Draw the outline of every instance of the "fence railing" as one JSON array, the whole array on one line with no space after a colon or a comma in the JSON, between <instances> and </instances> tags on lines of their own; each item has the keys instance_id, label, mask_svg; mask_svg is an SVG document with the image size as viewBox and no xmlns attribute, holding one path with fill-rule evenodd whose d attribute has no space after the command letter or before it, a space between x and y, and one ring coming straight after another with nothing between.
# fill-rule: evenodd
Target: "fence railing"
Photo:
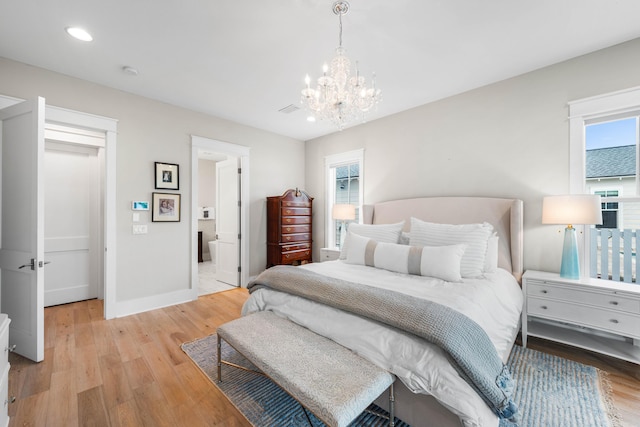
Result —
<instances>
[{"instance_id":1,"label":"fence railing","mask_svg":"<svg viewBox=\"0 0 640 427\"><path fill-rule=\"evenodd\" d=\"M635 283L638 276L640 266L636 261L636 253L638 234L637 230L603 229L598 229L593 226L590 230L590 277L599 278L630 283Z\"/></svg>"}]
</instances>

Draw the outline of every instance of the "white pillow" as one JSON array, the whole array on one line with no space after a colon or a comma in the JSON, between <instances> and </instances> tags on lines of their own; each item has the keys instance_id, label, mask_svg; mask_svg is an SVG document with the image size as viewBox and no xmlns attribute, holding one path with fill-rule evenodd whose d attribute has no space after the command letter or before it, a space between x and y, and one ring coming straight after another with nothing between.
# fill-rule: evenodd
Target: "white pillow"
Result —
<instances>
[{"instance_id":1,"label":"white pillow","mask_svg":"<svg viewBox=\"0 0 640 427\"><path fill-rule=\"evenodd\" d=\"M411 217L410 246L445 246L459 244L467 244L468 246L461 261L461 273L462 277L481 277L484 272L488 241L493 231L493 227L489 223L475 224L465 224L459 225L430 223Z\"/></svg>"},{"instance_id":2,"label":"white pillow","mask_svg":"<svg viewBox=\"0 0 640 427\"><path fill-rule=\"evenodd\" d=\"M466 246L462 244L449 246L425 247L420 247L398 244L379 242L350 232L345 240L349 241L346 252L345 263L365 265L401 273L433 277L452 282L460 282L462 279L460 271L461 262Z\"/></svg>"},{"instance_id":3,"label":"white pillow","mask_svg":"<svg viewBox=\"0 0 640 427\"><path fill-rule=\"evenodd\" d=\"M498 244L499 242L498 238L497 233L494 232L488 240L487 245L487 253L485 258L484 273L493 273L497 270L498 266L498 254L499 248Z\"/></svg>"},{"instance_id":4,"label":"white pillow","mask_svg":"<svg viewBox=\"0 0 640 427\"><path fill-rule=\"evenodd\" d=\"M404 225L404 221L393 224L369 224L349 223L348 225L347 232L370 238L378 242L393 243L399 243L401 233ZM348 244L346 237L342 247L339 259L345 260L346 256Z\"/></svg>"}]
</instances>

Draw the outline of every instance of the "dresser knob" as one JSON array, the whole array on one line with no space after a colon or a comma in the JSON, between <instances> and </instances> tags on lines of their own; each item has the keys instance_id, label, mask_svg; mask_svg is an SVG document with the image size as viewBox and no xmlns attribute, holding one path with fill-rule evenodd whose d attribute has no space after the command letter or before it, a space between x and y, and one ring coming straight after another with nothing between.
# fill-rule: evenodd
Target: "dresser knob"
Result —
<instances>
[{"instance_id":1,"label":"dresser knob","mask_svg":"<svg viewBox=\"0 0 640 427\"><path fill-rule=\"evenodd\" d=\"M610 301L611 306L612 305L616 305L617 306L619 304L618 301Z\"/></svg>"},{"instance_id":2,"label":"dresser knob","mask_svg":"<svg viewBox=\"0 0 640 427\"><path fill-rule=\"evenodd\" d=\"M541 306L542 309L545 310L547 309L547 306Z\"/></svg>"},{"instance_id":3,"label":"dresser knob","mask_svg":"<svg viewBox=\"0 0 640 427\"><path fill-rule=\"evenodd\" d=\"M546 294L549 292L546 290L542 290L541 292L542 294Z\"/></svg>"},{"instance_id":4,"label":"dresser knob","mask_svg":"<svg viewBox=\"0 0 640 427\"><path fill-rule=\"evenodd\" d=\"M612 319L609 321L615 324L617 324L620 322L616 319Z\"/></svg>"},{"instance_id":5,"label":"dresser knob","mask_svg":"<svg viewBox=\"0 0 640 427\"><path fill-rule=\"evenodd\" d=\"M14 343L14 345L6 347L5 350L5 352L12 352L16 349L16 345Z\"/></svg>"}]
</instances>

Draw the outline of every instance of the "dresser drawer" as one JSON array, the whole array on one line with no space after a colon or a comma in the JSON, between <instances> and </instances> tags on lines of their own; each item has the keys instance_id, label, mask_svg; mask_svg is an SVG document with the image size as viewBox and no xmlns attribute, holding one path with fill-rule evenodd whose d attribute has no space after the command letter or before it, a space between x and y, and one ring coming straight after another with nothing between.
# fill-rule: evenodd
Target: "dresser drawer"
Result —
<instances>
[{"instance_id":1,"label":"dresser drawer","mask_svg":"<svg viewBox=\"0 0 640 427\"><path fill-rule=\"evenodd\" d=\"M4 367L8 365L9 341L9 324L10 322L6 314L0 314L0 349L2 352L0 355L0 372L4 371Z\"/></svg>"},{"instance_id":2,"label":"dresser drawer","mask_svg":"<svg viewBox=\"0 0 640 427\"><path fill-rule=\"evenodd\" d=\"M311 222L311 217L309 216L301 216L297 217L293 216L295 217L283 217L282 220L282 224L286 225L291 224L310 224Z\"/></svg>"},{"instance_id":3,"label":"dresser drawer","mask_svg":"<svg viewBox=\"0 0 640 427\"><path fill-rule=\"evenodd\" d=\"M286 234L299 233L309 233L311 230L311 225L309 224L301 224L299 225L285 225L281 227L281 232L284 236Z\"/></svg>"},{"instance_id":4,"label":"dresser drawer","mask_svg":"<svg viewBox=\"0 0 640 427\"><path fill-rule=\"evenodd\" d=\"M282 204L283 207L302 207L311 208L311 206L312 206L310 202L306 202L288 201L283 201Z\"/></svg>"},{"instance_id":5,"label":"dresser drawer","mask_svg":"<svg viewBox=\"0 0 640 427\"><path fill-rule=\"evenodd\" d=\"M302 260L310 260L311 249L303 249L305 250L300 250L283 252L281 256L282 260L282 263L288 263L293 261Z\"/></svg>"},{"instance_id":6,"label":"dresser drawer","mask_svg":"<svg viewBox=\"0 0 640 427\"><path fill-rule=\"evenodd\" d=\"M0 381L0 402L2 402L3 406L0 410L0 427L5 427L9 425L8 407L9 403L8 394L9 367L7 363L7 366L3 369L2 374L2 378Z\"/></svg>"},{"instance_id":7,"label":"dresser drawer","mask_svg":"<svg viewBox=\"0 0 640 427\"><path fill-rule=\"evenodd\" d=\"M281 250L284 254L284 252L296 251L306 249L311 249L311 244L307 242L305 243L292 244L282 245Z\"/></svg>"},{"instance_id":8,"label":"dresser drawer","mask_svg":"<svg viewBox=\"0 0 640 427\"><path fill-rule=\"evenodd\" d=\"M629 298L615 293L604 290L598 292L594 292L541 282L529 281L527 289L528 296L550 298L552 299L585 304L618 310L631 313L640 314L640 299Z\"/></svg>"},{"instance_id":9,"label":"dresser drawer","mask_svg":"<svg viewBox=\"0 0 640 427\"><path fill-rule=\"evenodd\" d=\"M309 233L302 233L298 234L293 234L283 235L282 238L283 243L294 242L302 242L309 241L311 237Z\"/></svg>"},{"instance_id":10,"label":"dresser drawer","mask_svg":"<svg viewBox=\"0 0 640 427\"><path fill-rule=\"evenodd\" d=\"M311 214L311 208L293 208L285 207L283 208L282 209L282 216L310 216Z\"/></svg>"},{"instance_id":11,"label":"dresser drawer","mask_svg":"<svg viewBox=\"0 0 640 427\"><path fill-rule=\"evenodd\" d=\"M603 330L630 337L640 338L640 316L630 314L595 308L590 306L586 306L573 304L567 302L533 297L528 298L527 312L529 315L542 317L560 321L564 321Z\"/></svg>"}]
</instances>

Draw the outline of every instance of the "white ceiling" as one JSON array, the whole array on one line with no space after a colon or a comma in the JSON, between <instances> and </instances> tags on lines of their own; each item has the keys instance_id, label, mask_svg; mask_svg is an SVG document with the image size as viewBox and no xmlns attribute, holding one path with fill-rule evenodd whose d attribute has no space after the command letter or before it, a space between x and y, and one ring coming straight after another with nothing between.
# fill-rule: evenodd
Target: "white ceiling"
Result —
<instances>
[{"instance_id":1,"label":"white ceiling","mask_svg":"<svg viewBox=\"0 0 640 427\"><path fill-rule=\"evenodd\" d=\"M305 141L335 131L334 126L324 122L308 123L304 109L288 114L277 112L285 106L298 104L305 74L318 77L323 63L330 60L338 43L338 17L331 11L332 0L57 0L0 0L0 56L4 57ZM369 121L619 43L640 37L640 1L636 0L351 0L351 9L343 19L343 44L350 59L359 61L362 74L377 73L377 85L383 92L383 100ZM63 29L68 26L82 26L94 35L94 42L86 43L70 38ZM139 69L136 77L121 72L124 65Z\"/></svg>"}]
</instances>

